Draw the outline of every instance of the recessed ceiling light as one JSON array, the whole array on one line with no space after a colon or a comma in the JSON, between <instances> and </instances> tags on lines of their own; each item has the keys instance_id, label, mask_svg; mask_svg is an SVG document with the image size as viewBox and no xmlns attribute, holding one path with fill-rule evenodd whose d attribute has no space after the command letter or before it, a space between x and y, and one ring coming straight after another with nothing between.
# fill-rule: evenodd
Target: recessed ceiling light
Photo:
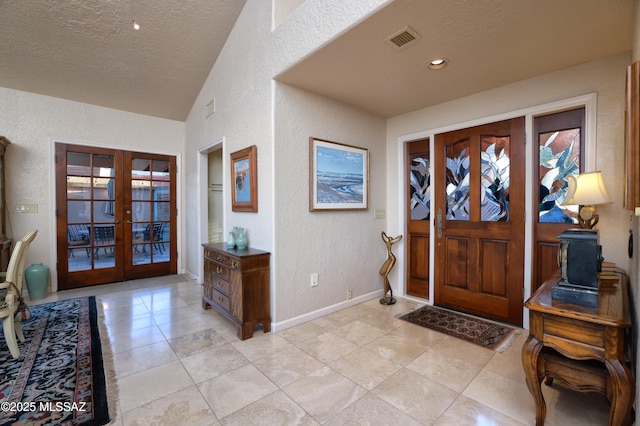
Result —
<instances>
[{"instance_id":1,"label":"recessed ceiling light","mask_svg":"<svg viewBox=\"0 0 640 426\"><path fill-rule=\"evenodd\" d=\"M434 70L438 70L443 68L447 66L448 62L446 59L442 58L437 58L439 59L432 60L427 66L428 69Z\"/></svg>"},{"instance_id":2,"label":"recessed ceiling light","mask_svg":"<svg viewBox=\"0 0 640 426\"><path fill-rule=\"evenodd\" d=\"M140 29L140 25L137 23L135 19L132 19L133 26L134 30L138 30Z\"/></svg>"}]
</instances>

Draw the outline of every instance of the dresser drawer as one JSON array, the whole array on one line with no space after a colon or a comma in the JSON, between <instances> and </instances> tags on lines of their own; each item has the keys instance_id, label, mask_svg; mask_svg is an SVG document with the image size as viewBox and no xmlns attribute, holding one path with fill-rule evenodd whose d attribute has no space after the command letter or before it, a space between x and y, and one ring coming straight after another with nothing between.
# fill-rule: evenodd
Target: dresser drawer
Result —
<instances>
[{"instance_id":1,"label":"dresser drawer","mask_svg":"<svg viewBox=\"0 0 640 426\"><path fill-rule=\"evenodd\" d=\"M212 287L216 290L221 292L227 295L229 295L230 285L229 281L222 278L214 275L212 278Z\"/></svg>"},{"instance_id":2,"label":"dresser drawer","mask_svg":"<svg viewBox=\"0 0 640 426\"><path fill-rule=\"evenodd\" d=\"M212 300L223 308L228 311L230 310L230 300L228 296L214 288L212 292Z\"/></svg>"},{"instance_id":3,"label":"dresser drawer","mask_svg":"<svg viewBox=\"0 0 640 426\"><path fill-rule=\"evenodd\" d=\"M210 267L212 267L212 272L220 277L224 280L228 281L230 276L230 270L226 267L221 265L215 264L214 264Z\"/></svg>"},{"instance_id":4,"label":"dresser drawer","mask_svg":"<svg viewBox=\"0 0 640 426\"><path fill-rule=\"evenodd\" d=\"M216 252L212 250L205 248L204 253L204 257L219 264L227 267L233 269L241 269L241 264L238 260L224 254Z\"/></svg>"}]
</instances>

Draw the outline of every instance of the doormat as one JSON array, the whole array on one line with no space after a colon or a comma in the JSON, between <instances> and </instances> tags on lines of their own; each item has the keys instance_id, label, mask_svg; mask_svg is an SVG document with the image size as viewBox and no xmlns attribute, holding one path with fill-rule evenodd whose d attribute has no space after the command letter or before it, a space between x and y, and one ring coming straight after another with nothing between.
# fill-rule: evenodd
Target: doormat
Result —
<instances>
[{"instance_id":1,"label":"doormat","mask_svg":"<svg viewBox=\"0 0 640 426\"><path fill-rule=\"evenodd\" d=\"M95 297L74 299L39 305L30 306L32 318L21 323L26 342L18 344L21 356L14 360L7 349L4 335L0 335L0 399L3 404L0 411L0 425L25 424L73 425L94 426L107 424L110 420L107 397L108 391L115 392L115 387L107 384ZM110 359L108 336L104 343L105 358Z\"/></svg>"},{"instance_id":2,"label":"doormat","mask_svg":"<svg viewBox=\"0 0 640 426\"><path fill-rule=\"evenodd\" d=\"M504 351L519 333L518 329L502 324L496 323L473 316L457 312L442 308L428 305L398 317L400 319L461 339L498 352Z\"/></svg>"}]
</instances>

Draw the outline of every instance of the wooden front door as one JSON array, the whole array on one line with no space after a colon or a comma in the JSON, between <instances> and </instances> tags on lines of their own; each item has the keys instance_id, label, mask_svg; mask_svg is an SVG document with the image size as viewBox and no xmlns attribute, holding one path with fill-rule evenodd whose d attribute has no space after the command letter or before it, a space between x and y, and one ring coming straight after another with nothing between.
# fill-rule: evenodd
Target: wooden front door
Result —
<instances>
[{"instance_id":1,"label":"wooden front door","mask_svg":"<svg viewBox=\"0 0 640 426\"><path fill-rule=\"evenodd\" d=\"M525 170L524 117L435 135L434 172L436 237L435 246L435 303L441 305L516 324L522 324L522 312L524 277L524 236Z\"/></svg>"},{"instance_id":2,"label":"wooden front door","mask_svg":"<svg viewBox=\"0 0 640 426\"><path fill-rule=\"evenodd\" d=\"M56 180L57 252L58 288L62 290L138 278L177 273L175 177L175 157L65 144L56 144Z\"/></svg>"},{"instance_id":3,"label":"wooden front door","mask_svg":"<svg viewBox=\"0 0 640 426\"><path fill-rule=\"evenodd\" d=\"M430 198L431 172L429 153L429 139L425 139L407 143L406 150L407 174L406 178L407 198L407 228L406 232L407 262L406 268L407 284L407 294L425 299L429 298L430 219L431 215L431 202Z\"/></svg>"}]
</instances>

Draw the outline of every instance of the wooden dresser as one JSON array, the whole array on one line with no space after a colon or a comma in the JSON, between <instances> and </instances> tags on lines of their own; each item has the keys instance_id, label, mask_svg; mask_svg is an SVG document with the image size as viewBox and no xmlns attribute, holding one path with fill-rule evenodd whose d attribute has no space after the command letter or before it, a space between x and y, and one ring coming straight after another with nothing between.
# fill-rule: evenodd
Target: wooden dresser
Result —
<instances>
[{"instance_id":1,"label":"wooden dresser","mask_svg":"<svg viewBox=\"0 0 640 426\"><path fill-rule=\"evenodd\" d=\"M632 424L633 418L632 405L635 399L635 381L629 365L634 356L630 352L632 324L630 312L627 277L622 271L613 269L600 274L600 288L598 296L598 307L594 308L551 300L552 288L559 280L559 273L544 283L524 305L529 308L530 322L530 334L522 349L522 360L528 387L536 403L536 425L544 425L546 406L541 389L542 379L549 385L555 381L561 385L580 392L600 392L606 395L611 404L609 425L614 426Z\"/></svg>"},{"instance_id":2,"label":"wooden dresser","mask_svg":"<svg viewBox=\"0 0 640 426\"><path fill-rule=\"evenodd\" d=\"M241 250L237 249L229 249L223 242L222 243L204 244L204 280L203 309L213 307L236 324L238 338L244 340L253 336L253 331L257 324L261 324L265 333L270 331L271 324L270 309L270 253L249 248Z\"/></svg>"}]
</instances>

